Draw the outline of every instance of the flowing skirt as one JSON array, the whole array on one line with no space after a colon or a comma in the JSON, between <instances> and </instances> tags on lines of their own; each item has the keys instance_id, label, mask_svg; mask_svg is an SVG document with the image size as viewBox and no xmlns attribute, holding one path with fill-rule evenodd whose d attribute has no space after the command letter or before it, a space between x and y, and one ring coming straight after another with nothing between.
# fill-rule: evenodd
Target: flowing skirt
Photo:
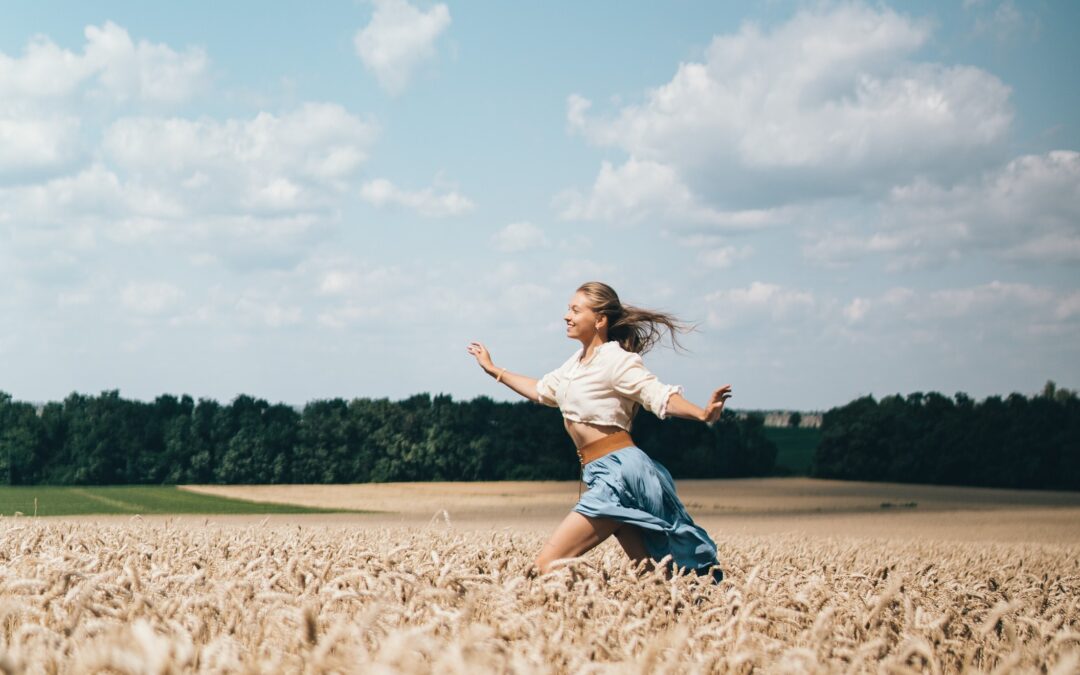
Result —
<instances>
[{"instance_id":1,"label":"flowing skirt","mask_svg":"<svg viewBox=\"0 0 1080 675\"><path fill-rule=\"evenodd\" d=\"M651 560L659 561L670 554L672 566L694 571L700 575L710 574L719 583L723 575L718 566L716 545L703 528L695 524L676 494L673 479L666 468L634 445L610 453L585 465L582 478L588 487L572 510L589 517L608 518L639 527Z\"/></svg>"}]
</instances>

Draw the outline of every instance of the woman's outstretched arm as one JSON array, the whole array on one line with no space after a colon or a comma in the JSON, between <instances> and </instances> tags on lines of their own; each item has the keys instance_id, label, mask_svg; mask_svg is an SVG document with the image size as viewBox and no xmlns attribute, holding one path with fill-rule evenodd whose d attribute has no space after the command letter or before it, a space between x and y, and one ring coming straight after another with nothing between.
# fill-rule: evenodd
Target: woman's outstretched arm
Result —
<instances>
[{"instance_id":1,"label":"woman's outstretched arm","mask_svg":"<svg viewBox=\"0 0 1080 675\"><path fill-rule=\"evenodd\" d=\"M512 373L506 369L495 366L486 347L478 342L472 342L467 348L468 352L476 357L478 363L485 372L510 388L517 393L534 402L538 402L537 379L524 375Z\"/></svg>"},{"instance_id":2,"label":"woman's outstretched arm","mask_svg":"<svg viewBox=\"0 0 1080 675\"><path fill-rule=\"evenodd\" d=\"M731 385L726 385L714 391L710 399L704 408L699 407L681 396L682 386L662 384L645 366L639 353L626 353L614 367L612 374L612 381L615 391L636 401L662 419L672 416L710 423L714 422L720 418L724 404L731 395Z\"/></svg>"},{"instance_id":3,"label":"woman's outstretched arm","mask_svg":"<svg viewBox=\"0 0 1080 675\"><path fill-rule=\"evenodd\" d=\"M720 418L726 400L731 397L731 385L726 385L714 391L705 408L700 407L687 400L678 393L673 393L668 400L666 411L666 415L710 423L714 422Z\"/></svg>"}]
</instances>

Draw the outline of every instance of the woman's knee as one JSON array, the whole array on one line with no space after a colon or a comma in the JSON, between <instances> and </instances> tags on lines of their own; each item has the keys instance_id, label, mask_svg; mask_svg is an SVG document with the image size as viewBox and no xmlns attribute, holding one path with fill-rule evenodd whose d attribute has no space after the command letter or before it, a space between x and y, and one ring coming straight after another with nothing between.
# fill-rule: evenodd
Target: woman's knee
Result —
<instances>
[{"instance_id":1,"label":"woman's knee","mask_svg":"<svg viewBox=\"0 0 1080 675\"><path fill-rule=\"evenodd\" d=\"M537 553L533 561L532 571L537 574L545 574L551 570L554 562L558 557L558 549L550 539Z\"/></svg>"},{"instance_id":2,"label":"woman's knee","mask_svg":"<svg viewBox=\"0 0 1080 675\"><path fill-rule=\"evenodd\" d=\"M533 563L533 566L537 573L543 575L551 571L552 561L542 554L537 556Z\"/></svg>"}]
</instances>

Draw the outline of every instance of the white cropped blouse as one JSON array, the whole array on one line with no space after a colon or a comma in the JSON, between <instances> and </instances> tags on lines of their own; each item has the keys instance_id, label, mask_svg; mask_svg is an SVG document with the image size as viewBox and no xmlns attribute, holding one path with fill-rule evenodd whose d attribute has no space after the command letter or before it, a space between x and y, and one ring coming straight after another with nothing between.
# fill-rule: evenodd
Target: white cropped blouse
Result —
<instances>
[{"instance_id":1,"label":"white cropped blouse","mask_svg":"<svg viewBox=\"0 0 1080 675\"><path fill-rule=\"evenodd\" d=\"M645 367L639 354L624 350L617 341L608 341L597 347L591 357L583 364L580 360L584 348L580 346L565 363L537 380L538 403L560 408L564 418L574 421L616 426L629 432L637 404L642 405L661 419L665 419L668 400L673 393L683 393L682 386L661 384Z\"/></svg>"}]
</instances>

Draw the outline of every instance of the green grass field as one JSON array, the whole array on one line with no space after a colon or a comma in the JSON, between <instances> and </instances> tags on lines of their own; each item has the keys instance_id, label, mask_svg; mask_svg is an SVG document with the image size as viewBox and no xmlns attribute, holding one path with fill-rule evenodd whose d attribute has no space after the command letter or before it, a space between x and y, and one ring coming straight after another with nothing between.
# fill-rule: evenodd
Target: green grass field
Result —
<instances>
[{"instance_id":1,"label":"green grass field","mask_svg":"<svg viewBox=\"0 0 1080 675\"><path fill-rule=\"evenodd\" d=\"M19 511L25 516L34 516L36 499L36 516L108 514L241 514L302 513L329 513L334 511L281 504L260 503L192 493L169 486L0 486L0 515L10 516Z\"/></svg>"},{"instance_id":2,"label":"green grass field","mask_svg":"<svg viewBox=\"0 0 1080 675\"><path fill-rule=\"evenodd\" d=\"M776 463L778 468L794 475L808 475L815 450L820 440L820 429L814 428L764 427L765 435L779 448Z\"/></svg>"}]
</instances>

